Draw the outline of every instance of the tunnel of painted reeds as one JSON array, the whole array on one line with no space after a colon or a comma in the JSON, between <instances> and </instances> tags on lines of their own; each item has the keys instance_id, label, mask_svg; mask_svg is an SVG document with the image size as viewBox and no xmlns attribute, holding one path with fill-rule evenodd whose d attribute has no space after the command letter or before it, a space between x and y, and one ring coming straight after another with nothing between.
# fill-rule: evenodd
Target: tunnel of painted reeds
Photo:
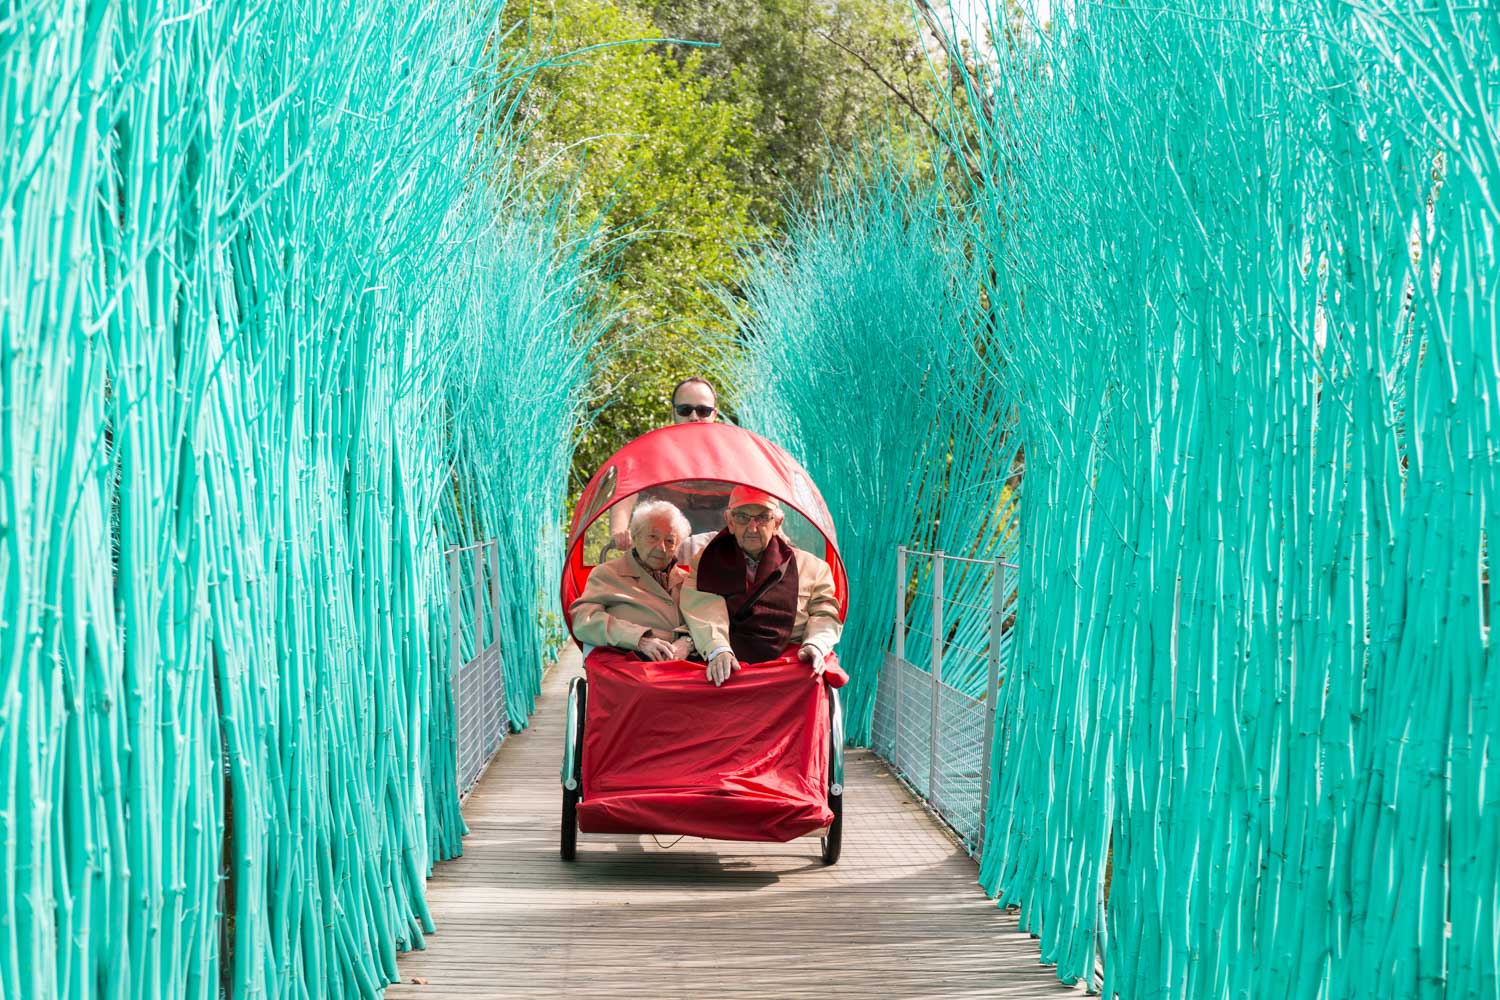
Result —
<instances>
[{"instance_id":1,"label":"tunnel of painted reeds","mask_svg":"<svg viewBox=\"0 0 1500 1000\"><path fill-rule=\"evenodd\" d=\"M434 927L425 889L435 867L464 851L467 772L456 669L493 643L504 651L493 739L526 728L563 635L556 591L569 508L594 461L640 430L623 416L663 380L710 373L730 419L779 443L815 476L839 529L852 597L841 653L848 743L881 751L880 690L899 621L925 623L902 656L994 714L972 838L981 892L1016 912L1058 977L1115 997L1500 997L1500 668L1488 550L1500 523L1500 6L1363 0L890 3L881 15L913 37L908 83L871 82L880 112L845 136L820 128L800 189L747 187L761 174L702 166L759 127L730 121L731 37L646 15L678 5L635 3L624 41L594 47L494 2L62 0L0 6L0 997L378 996ZM564 81L587 71L607 104L610 74L649 56L678 107L571 142L558 123L587 109ZM601 188L595 165L641 146L654 120L715 136L630 160ZM701 195L703 216L744 222L698 243L675 212ZM929 655L993 628L997 682L981 657ZM641 274L649 247L691 245L697 262ZM697 155L690 184L647 187ZM909 551L958 557L944 578Z\"/></svg>"}]
</instances>

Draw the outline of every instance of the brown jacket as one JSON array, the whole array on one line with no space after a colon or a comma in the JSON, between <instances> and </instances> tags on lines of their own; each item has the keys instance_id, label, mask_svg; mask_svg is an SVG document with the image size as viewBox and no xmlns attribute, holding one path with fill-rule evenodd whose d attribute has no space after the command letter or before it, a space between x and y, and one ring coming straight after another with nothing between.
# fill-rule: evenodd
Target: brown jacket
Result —
<instances>
[{"instance_id":1,"label":"brown jacket","mask_svg":"<svg viewBox=\"0 0 1500 1000\"><path fill-rule=\"evenodd\" d=\"M635 650L644 634L670 642L684 634L683 622L676 599L687 573L682 567L674 565L669 572L668 588L664 590L630 552L593 568L583 591L570 607L574 637L586 644Z\"/></svg>"},{"instance_id":2,"label":"brown jacket","mask_svg":"<svg viewBox=\"0 0 1500 1000\"><path fill-rule=\"evenodd\" d=\"M843 625L838 616L838 604L832 570L824 560L803 550L792 547L797 562L798 584L797 612L790 637L792 643L813 645L825 654L832 651L841 635ZM725 600L721 595L699 591L696 586L700 552L695 557L679 596L682 615L698 653L707 659L714 650L730 648L729 616Z\"/></svg>"}]
</instances>

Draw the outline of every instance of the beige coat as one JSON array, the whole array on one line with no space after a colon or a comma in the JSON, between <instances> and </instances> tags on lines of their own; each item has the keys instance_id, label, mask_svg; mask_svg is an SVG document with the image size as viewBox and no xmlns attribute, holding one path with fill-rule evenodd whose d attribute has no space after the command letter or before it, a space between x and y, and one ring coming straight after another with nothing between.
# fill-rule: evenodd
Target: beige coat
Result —
<instances>
[{"instance_id":1,"label":"beige coat","mask_svg":"<svg viewBox=\"0 0 1500 1000\"><path fill-rule=\"evenodd\" d=\"M684 633L682 618L677 606L677 597L687 573L682 567L674 565L670 571L668 589L664 590L632 554L627 553L593 568L583 591L570 607L573 633L578 640L591 646L611 646L634 651L645 634L670 642Z\"/></svg>"},{"instance_id":2,"label":"beige coat","mask_svg":"<svg viewBox=\"0 0 1500 1000\"><path fill-rule=\"evenodd\" d=\"M828 563L806 551L792 547L797 566L799 592L797 611L790 637L790 642L814 646L824 653L831 652L841 636L842 628L832 570ZM696 588L699 554L695 556L689 573L679 595L679 602L684 620L699 654L706 658L716 649L730 647L727 604L721 595L701 592Z\"/></svg>"}]
</instances>

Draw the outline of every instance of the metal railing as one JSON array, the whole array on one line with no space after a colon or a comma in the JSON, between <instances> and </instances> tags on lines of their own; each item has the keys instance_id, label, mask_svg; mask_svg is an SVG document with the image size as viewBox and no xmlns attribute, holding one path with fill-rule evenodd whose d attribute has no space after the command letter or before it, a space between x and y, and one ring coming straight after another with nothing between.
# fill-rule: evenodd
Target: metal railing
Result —
<instances>
[{"instance_id":1,"label":"metal railing","mask_svg":"<svg viewBox=\"0 0 1500 1000\"><path fill-rule=\"evenodd\" d=\"M450 672L453 698L457 780L460 796L467 796L508 731L502 659L498 543L494 540L446 549L450 616Z\"/></svg>"},{"instance_id":2,"label":"metal railing","mask_svg":"<svg viewBox=\"0 0 1500 1000\"><path fill-rule=\"evenodd\" d=\"M959 835L970 854L978 858L983 844L985 807L992 770L997 708L1012 624L1007 610L1012 604L1017 567L1000 559L980 560L901 548L897 552L896 617L892 648L883 661L872 721L872 749L891 764L893 771Z\"/></svg>"}]
</instances>

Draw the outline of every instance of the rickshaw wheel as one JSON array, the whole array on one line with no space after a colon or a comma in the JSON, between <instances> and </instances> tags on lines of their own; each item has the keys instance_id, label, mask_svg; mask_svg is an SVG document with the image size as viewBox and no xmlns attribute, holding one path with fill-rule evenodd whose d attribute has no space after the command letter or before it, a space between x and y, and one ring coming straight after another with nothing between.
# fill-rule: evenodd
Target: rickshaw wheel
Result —
<instances>
[{"instance_id":1,"label":"rickshaw wheel","mask_svg":"<svg viewBox=\"0 0 1500 1000\"><path fill-rule=\"evenodd\" d=\"M825 866L831 866L837 862L841 853L842 830L842 794L829 796L829 805L834 817L827 834L820 838L822 851L822 861Z\"/></svg>"},{"instance_id":2,"label":"rickshaw wheel","mask_svg":"<svg viewBox=\"0 0 1500 1000\"><path fill-rule=\"evenodd\" d=\"M581 777L584 740L584 724L586 716L587 678L580 678L576 685L576 708L577 714L574 750L575 771L574 776L577 787L571 789L564 787L562 801L560 855L563 861L572 861L576 860L578 826L577 821L577 805L580 800L582 787Z\"/></svg>"},{"instance_id":3,"label":"rickshaw wheel","mask_svg":"<svg viewBox=\"0 0 1500 1000\"><path fill-rule=\"evenodd\" d=\"M577 810L578 794L576 790L564 788L563 792L562 811L561 842L560 852L563 860L572 861L576 859L577 830Z\"/></svg>"}]
</instances>

